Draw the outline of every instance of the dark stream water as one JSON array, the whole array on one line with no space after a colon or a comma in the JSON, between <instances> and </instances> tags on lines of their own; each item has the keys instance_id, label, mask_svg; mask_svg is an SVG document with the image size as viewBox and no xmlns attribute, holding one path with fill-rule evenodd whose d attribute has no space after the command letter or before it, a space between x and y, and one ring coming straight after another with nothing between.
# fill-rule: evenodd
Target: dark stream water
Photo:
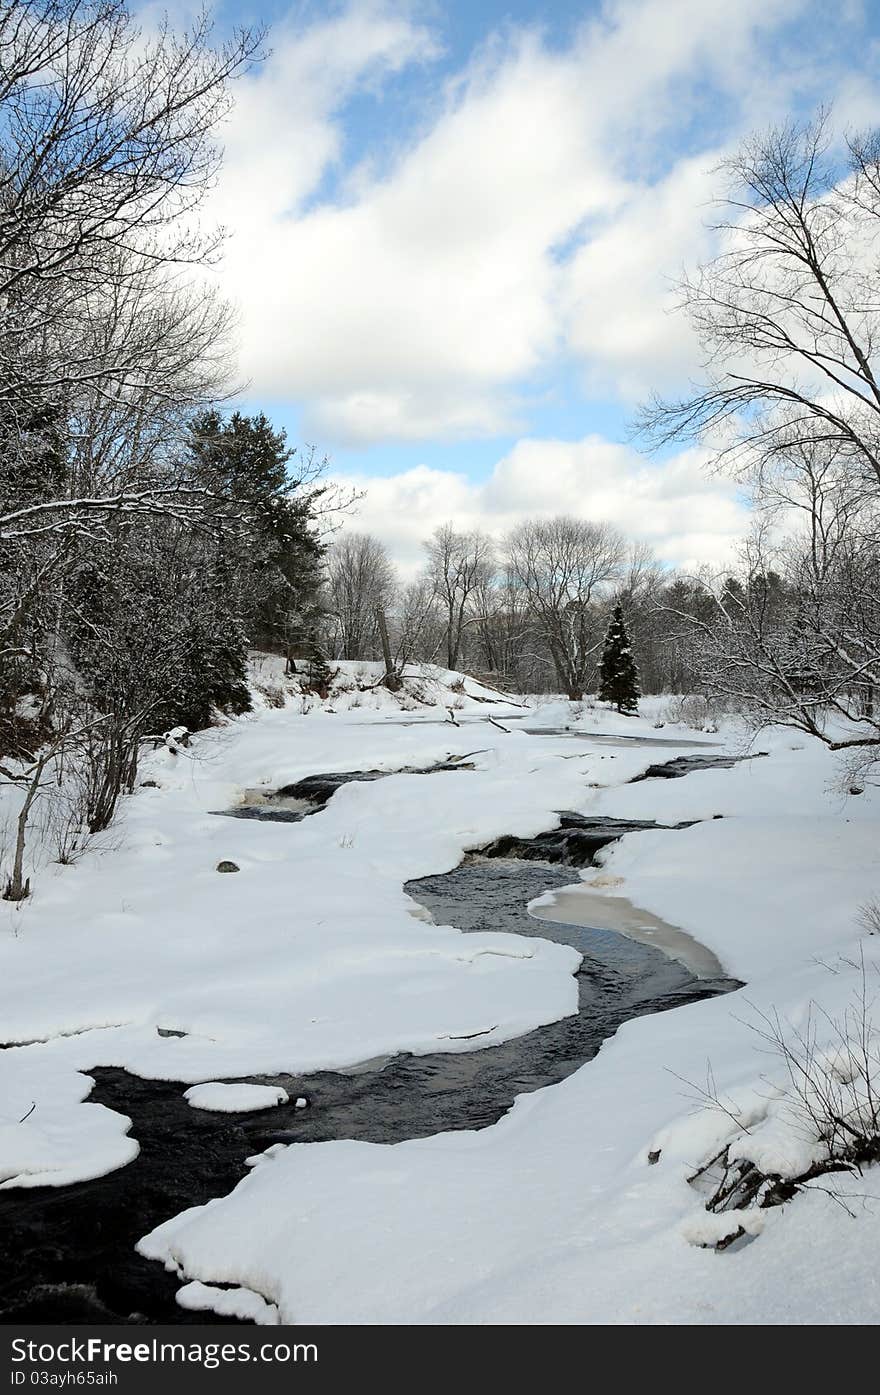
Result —
<instances>
[{"instance_id":1,"label":"dark stream water","mask_svg":"<svg viewBox=\"0 0 880 1395\"><path fill-rule=\"evenodd\" d=\"M740 986L731 980L696 980L684 967L653 948L610 932L536 920L524 909L532 897L575 880L571 867L521 859L472 857L450 873L408 883L406 890L441 923L453 924L465 931L502 931L565 942L583 953L577 1014L503 1044L456 1054L398 1055L344 1072L320 1072L306 1076L245 1077L251 1082L283 1085L291 1097L290 1105L238 1116L193 1110L185 1101L181 1084L143 1080L118 1069L94 1068L92 1099L129 1116L141 1152L133 1162L103 1178L61 1188L0 1190L0 1231L4 1238L0 1283L0 1315L5 1322L205 1323L211 1315L185 1312L174 1301L181 1280L134 1253L135 1241L169 1216L231 1190L246 1171L245 1158L277 1142L353 1139L390 1143L453 1129L477 1129L497 1122L518 1094L559 1082L596 1054L603 1040L630 1018L671 1008ZM292 1101L304 1094L310 1107L296 1110Z\"/></svg>"}]
</instances>

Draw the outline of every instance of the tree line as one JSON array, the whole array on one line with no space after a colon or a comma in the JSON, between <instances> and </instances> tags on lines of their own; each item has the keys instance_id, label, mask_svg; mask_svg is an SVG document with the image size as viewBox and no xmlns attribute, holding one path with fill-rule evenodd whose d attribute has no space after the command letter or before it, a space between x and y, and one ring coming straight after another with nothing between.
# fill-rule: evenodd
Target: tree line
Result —
<instances>
[{"instance_id":1,"label":"tree line","mask_svg":"<svg viewBox=\"0 0 880 1395\"><path fill-rule=\"evenodd\" d=\"M20 900L28 891L23 855L29 820L47 808L56 824L50 836L62 861L74 855L83 838L108 826L121 793L132 787L144 738L173 728L205 726L217 708L237 712L249 705L245 660L249 643L309 643L323 550L321 520L335 502L315 453L293 451L263 416L229 415L231 312L210 287L207 271L221 249L222 233L205 225L201 209L220 165L217 129L229 107L231 84L259 58L261 35L242 29L218 44L204 16L186 30L140 30L120 0L12 0L0 9L0 777L22 794L11 846L1 850L7 897Z\"/></svg>"},{"instance_id":2,"label":"tree line","mask_svg":"<svg viewBox=\"0 0 880 1395\"><path fill-rule=\"evenodd\" d=\"M440 524L423 544L424 562L414 579L403 581L382 542L370 533L346 532L329 547L323 605L326 618L322 633L327 659L383 660L380 618L386 619L393 670L400 673L408 662L432 661L452 670L465 670L515 692L560 692L575 700L599 686L601 659L609 625L618 606L636 652L644 691L683 692L695 681L684 615L706 609L701 586L664 568L644 545L629 542L611 525L568 516L524 521L498 543L480 530L460 531L451 523Z\"/></svg>"}]
</instances>

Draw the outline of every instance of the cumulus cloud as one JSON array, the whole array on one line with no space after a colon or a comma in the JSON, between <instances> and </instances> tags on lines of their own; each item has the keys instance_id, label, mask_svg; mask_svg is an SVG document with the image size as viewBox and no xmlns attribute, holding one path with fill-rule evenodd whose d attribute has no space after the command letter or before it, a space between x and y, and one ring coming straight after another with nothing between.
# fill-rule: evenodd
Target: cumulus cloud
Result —
<instances>
[{"instance_id":1,"label":"cumulus cloud","mask_svg":"<svg viewBox=\"0 0 880 1395\"><path fill-rule=\"evenodd\" d=\"M694 347L685 325L670 321L668 275L702 249L701 219L717 144L671 161L668 150L699 139L687 131L695 116L728 102L732 127L783 106L788 94L783 61L773 54L773 83L767 82L770 36L812 0L744 0L723 7L696 0L615 0L577 31L567 48L548 44L537 30L513 29L488 41L461 73L433 72L437 43L405 6L353 0L349 8L303 30L284 24L273 36L274 56L241 90L228 130L228 158L216 205L233 232L223 279L242 309L242 367L254 396L294 399L303 405L312 438L347 443L485 435L521 430L521 392L528 380L568 354L605 390L628 396L694 364ZM397 129L397 153L379 169L372 162L344 172L345 104L351 96L417 63L423 64L425 117L412 135ZM330 197L320 183L335 169L342 179Z\"/></svg>"},{"instance_id":2,"label":"cumulus cloud","mask_svg":"<svg viewBox=\"0 0 880 1395\"><path fill-rule=\"evenodd\" d=\"M244 308L244 367L258 387L268 393L291 392L308 403L318 426L352 440L494 431L507 425L496 389L531 373L556 344L555 267L546 250L586 211L608 208L619 194L614 180L587 156L582 120L573 120L575 72L545 56L535 40L525 38L500 66L479 67L433 129L400 160L389 177L368 186L347 206L323 204L295 218L267 220L260 210L248 230L238 223L228 271Z\"/></svg>"},{"instance_id":3,"label":"cumulus cloud","mask_svg":"<svg viewBox=\"0 0 880 1395\"><path fill-rule=\"evenodd\" d=\"M689 568L704 564L721 565L732 559L736 541L747 530L747 513L732 483L706 474L704 453L691 448L661 463L648 463L628 447L590 436L578 441L523 439L499 462L485 481L477 482L460 473L421 466L384 478L361 479L352 474L339 482L367 490L356 514L346 526L379 536L405 574L412 574L423 560L421 543L441 521L451 520L460 529L480 528L499 539L523 518L549 517L559 513L615 524L631 539L647 542L664 562Z\"/></svg>"},{"instance_id":4,"label":"cumulus cloud","mask_svg":"<svg viewBox=\"0 0 880 1395\"><path fill-rule=\"evenodd\" d=\"M700 347L686 317L676 312L678 299L675 281L681 270L707 256L712 238L697 212L713 195L712 159L703 156L678 162L666 179L631 192L617 216L574 253L567 269L565 311L569 345L585 366L586 379L594 394L615 393L630 402L682 382L700 361Z\"/></svg>"},{"instance_id":5,"label":"cumulus cloud","mask_svg":"<svg viewBox=\"0 0 880 1395\"><path fill-rule=\"evenodd\" d=\"M293 14L273 26L269 37L272 51L264 63L235 86L233 112L223 133L225 160L215 206L233 235L229 278L248 275L257 283L284 270L262 256L248 265L241 259L244 247L259 254L261 236L274 234L281 238L293 227L304 200L314 191L326 169L340 158L344 132L338 116L347 101L358 92L376 85L409 64L430 60L438 50L430 32L384 4L366 0L304 28L296 22Z\"/></svg>"}]
</instances>

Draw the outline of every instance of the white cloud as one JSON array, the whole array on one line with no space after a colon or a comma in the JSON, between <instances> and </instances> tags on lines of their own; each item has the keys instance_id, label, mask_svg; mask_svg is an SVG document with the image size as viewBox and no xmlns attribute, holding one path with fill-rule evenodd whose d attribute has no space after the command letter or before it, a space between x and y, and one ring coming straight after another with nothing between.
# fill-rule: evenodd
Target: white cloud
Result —
<instances>
[{"instance_id":1,"label":"white cloud","mask_svg":"<svg viewBox=\"0 0 880 1395\"><path fill-rule=\"evenodd\" d=\"M594 392L617 394L632 401L681 382L700 360L700 349L686 317L677 312L676 279L685 267L708 255L711 237L700 216L713 192L712 158L681 160L666 178L656 184L633 190L620 212L574 255L567 270L565 303L569 345L586 366Z\"/></svg>"},{"instance_id":2,"label":"white cloud","mask_svg":"<svg viewBox=\"0 0 880 1395\"><path fill-rule=\"evenodd\" d=\"M410 575L422 561L421 543L441 521L452 520L460 529L480 528L499 538L523 518L566 514L616 524L630 539L647 541L663 561L680 566L722 565L732 559L736 541L747 529L747 515L731 482L705 474L703 452L689 449L662 463L648 463L627 446L610 443L595 435L578 441L523 439L497 464L486 482L474 482L463 474L421 466L382 479L348 476L341 482L366 490L366 496L346 526L381 537L402 570Z\"/></svg>"},{"instance_id":3,"label":"white cloud","mask_svg":"<svg viewBox=\"0 0 880 1395\"><path fill-rule=\"evenodd\" d=\"M247 278L238 292L245 306L245 369L266 393L290 392L312 404L318 425L361 438L434 434L449 425L456 433L496 429L504 422L495 398L495 388L528 375L556 345L554 298L556 269L547 249L588 210L607 209L620 194L613 180L588 158L581 122L572 121L574 71L549 59L527 38L500 68L473 73L464 95L387 178L374 183L347 207L323 205L297 218L270 221L256 216L249 240L239 232L230 270Z\"/></svg>"},{"instance_id":4,"label":"white cloud","mask_svg":"<svg viewBox=\"0 0 880 1395\"><path fill-rule=\"evenodd\" d=\"M573 354L603 387L628 396L694 363L694 348L685 327L668 318L668 275L700 249L710 154L670 162L666 149L711 100L726 99L748 124L781 106L788 96L779 58L766 48L773 29L810 4L808 0L738 0L737 5L711 5L702 0L617 0L581 29L568 49L549 48L534 31L494 40L439 91L425 69L425 127L405 138L387 170L366 163L352 174L335 203L314 196L343 149L343 105L351 94L435 53L431 36L393 3L360 4L303 31L282 27L269 65L243 86L228 132L228 160L217 203L234 233L224 277L242 311L242 367L254 395L302 402L311 438L349 443L491 434L519 429L517 400L522 383L566 354Z\"/></svg>"},{"instance_id":5,"label":"white cloud","mask_svg":"<svg viewBox=\"0 0 880 1395\"><path fill-rule=\"evenodd\" d=\"M264 63L235 86L233 113L223 133L225 157L216 209L227 219L230 229L254 250L260 233L287 230L285 222L314 190L325 170L340 157L344 132L337 118L340 109L354 93L376 84L411 63L433 58L438 50L428 30L393 12L380 0L366 2L303 29L290 18L274 26L269 35L270 54ZM265 260L249 269L255 277L270 271Z\"/></svg>"}]
</instances>

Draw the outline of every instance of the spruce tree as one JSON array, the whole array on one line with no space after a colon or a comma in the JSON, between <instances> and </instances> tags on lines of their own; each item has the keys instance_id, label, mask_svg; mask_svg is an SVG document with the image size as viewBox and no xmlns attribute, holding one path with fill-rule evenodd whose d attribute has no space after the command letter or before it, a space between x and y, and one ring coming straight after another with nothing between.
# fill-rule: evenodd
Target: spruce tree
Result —
<instances>
[{"instance_id":1,"label":"spruce tree","mask_svg":"<svg viewBox=\"0 0 880 1395\"><path fill-rule=\"evenodd\" d=\"M329 697L333 680L338 670L332 670L314 629L309 636L308 645L309 649L308 674L307 678L308 690L324 700Z\"/></svg>"},{"instance_id":2,"label":"spruce tree","mask_svg":"<svg viewBox=\"0 0 880 1395\"><path fill-rule=\"evenodd\" d=\"M633 656L621 606L617 604L614 609L606 636L600 669L599 699L614 704L619 712L626 714L636 714L640 692L637 670Z\"/></svg>"},{"instance_id":3,"label":"spruce tree","mask_svg":"<svg viewBox=\"0 0 880 1395\"><path fill-rule=\"evenodd\" d=\"M319 595L324 548L315 523L314 510L327 488L316 481L320 470L313 470L308 455L304 459L287 444L284 430L275 430L263 413L249 417L237 412L227 419L214 409L201 413L192 423L189 443L197 478L232 504L242 504L248 521L240 527L237 549L227 536L226 551L236 553L234 560L239 579L241 611L253 644L289 650L291 644L308 652L309 634L320 618Z\"/></svg>"}]
</instances>

